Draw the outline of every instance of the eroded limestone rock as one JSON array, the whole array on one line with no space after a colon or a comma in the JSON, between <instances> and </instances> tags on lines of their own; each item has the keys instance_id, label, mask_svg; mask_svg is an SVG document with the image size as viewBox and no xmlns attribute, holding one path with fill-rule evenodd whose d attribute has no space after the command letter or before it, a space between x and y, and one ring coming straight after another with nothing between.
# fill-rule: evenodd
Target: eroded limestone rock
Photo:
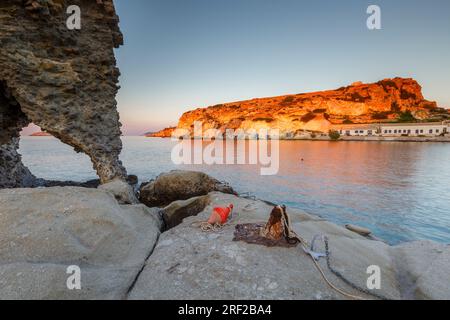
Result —
<instances>
[{"instance_id":1,"label":"eroded limestone rock","mask_svg":"<svg viewBox=\"0 0 450 320\"><path fill-rule=\"evenodd\" d=\"M140 201L150 207L163 207L168 205L174 201L181 200L186 200L195 197L205 195L213 191L220 191L226 193L234 194L235 192L231 187L206 174L201 172L177 170L173 170L173 171L159 175L155 180L141 186L140 195Z\"/></svg>"},{"instance_id":2,"label":"eroded limestone rock","mask_svg":"<svg viewBox=\"0 0 450 320\"><path fill-rule=\"evenodd\" d=\"M139 202L136 197L132 186L125 181L118 179L112 181L102 185L97 188L109 192L114 195L117 201L121 204L138 204Z\"/></svg>"},{"instance_id":3,"label":"eroded limestone rock","mask_svg":"<svg viewBox=\"0 0 450 320\"><path fill-rule=\"evenodd\" d=\"M0 190L0 299L123 299L133 284L147 258L151 253L159 236L162 223L157 210L148 208L143 205L120 205L110 193L101 190L70 187L56 187L52 188L20 189ZM67 270L68 266L78 266L81 270L81 290L69 290L66 285L68 277Z\"/></svg>"},{"instance_id":4,"label":"eroded limestone rock","mask_svg":"<svg viewBox=\"0 0 450 320\"><path fill-rule=\"evenodd\" d=\"M182 223L184 219L189 218L187 217L195 216L204 210L209 203L211 198L207 195L184 200L176 201L172 203L168 206L161 210L162 215L165 225L165 229L170 229Z\"/></svg>"},{"instance_id":5,"label":"eroded limestone rock","mask_svg":"<svg viewBox=\"0 0 450 320\"><path fill-rule=\"evenodd\" d=\"M327 285L309 257L302 251L301 247L271 247L234 240L235 225L262 223L266 222L273 207L261 201L239 198L235 196L214 192L209 194L211 202L198 216L186 218L183 223L161 235L160 239L128 297L132 299L213 299L217 300L266 299L347 299ZM450 272L449 253L450 246L426 241L420 241L393 247L383 242L370 240L345 228L295 209L287 208L294 231L308 241L318 234L326 235L329 239L332 266L350 281L362 288L367 288L368 275L367 270L369 266L379 266L381 271L381 289L373 292L390 299L450 299L450 288L445 280ZM234 203L234 218L222 229L215 232L204 233L198 226L198 222L207 220L213 207ZM353 289L329 271L324 258L319 262L329 280L346 292L362 296L367 299L376 299ZM316 250L323 252L325 247L317 242Z\"/></svg>"},{"instance_id":6,"label":"eroded limestone rock","mask_svg":"<svg viewBox=\"0 0 450 320\"><path fill-rule=\"evenodd\" d=\"M179 225L160 235L162 221L159 209L150 209L143 205L120 205L110 193L100 190L69 187L0 190L0 299L265 299L346 299L326 284L310 259L299 247L270 247L238 241L234 237L236 225L265 223L273 207L262 201L239 198L233 195L214 192L203 198L209 203L198 216L188 217ZM392 247L382 242L369 240L344 228L298 210L287 208L294 231L309 241L317 234L327 235L329 239L332 266L353 283L364 288L368 277L367 268L373 264L381 268L381 289L377 293L392 299L450 299L450 289L445 280L450 272L449 253L450 246L426 241L419 241ZM234 203L234 216L228 224L215 232L202 232L198 222L206 221L212 209L225 203ZM67 266L80 266L82 290L67 290ZM321 259L320 263L326 275L334 284L350 293L360 294L332 274L327 268L325 260ZM316 251L323 251L323 245L317 244ZM178 207L188 202L178 202ZM374 297L362 295L370 300ZM175 203L171 207L177 211Z\"/></svg>"},{"instance_id":7,"label":"eroded limestone rock","mask_svg":"<svg viewBox=\"0 0 450 320\"><path fill-rule=\"evenodd\" d=\"M112 0L73 0L69 2L64 0L42 1L2 0L0 4L0 129L0 187L19 187L33 184L33 176L23 165L17 152L19 132L25 126L32 122L62 141L74 147L75 151L85 153L90 157L102 183L107 182L117 177L125 179L126 173L118 157L122 147L120 138L121 132L115 97L118 89L117 82L120 74L117 68L113 49L119 47L123 42ZM68 5L77 5L81 8L82 30L68 30L66 24L66 9Z\"/></svg>"}]
</instances>

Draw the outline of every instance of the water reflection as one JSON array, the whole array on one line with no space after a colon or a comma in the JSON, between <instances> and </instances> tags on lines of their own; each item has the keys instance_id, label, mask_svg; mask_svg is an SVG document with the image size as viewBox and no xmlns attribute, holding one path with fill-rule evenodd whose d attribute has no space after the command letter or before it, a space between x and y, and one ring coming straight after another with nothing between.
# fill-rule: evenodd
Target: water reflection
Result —
<instances>
[{"instance_id":1,"label":"water reflection","mask_svg":"<svg viewBox=\"0 0 450 320\"><path fill-rule=\"evenodd\" d=\"M174 165L171 161L171 150L176 143L169 140L134 137L125 137L124 149L121 157L129 172L138 175L141 180L150 180L163 171L175 169L189 169L207 172L219 179L229 181L239 192L250 192L261 198L299 208L341 224L354 223L367 227L375 231L376 235L393 243L409 240L428 239L450 243L450 161L450 144L436 143L333 142L301 141L280 141L280 169L276 176L260 176L260 165ZM72 150L53 139L43 138L25 138L20 145L24 161L36 175L51 179L63 179L84 180L96 177L86 156L74 154ZM234 157L238 157L237 146L231 142L235 149ZM249 144L246 148L247 160Z\"/></svg>"}]
</instances>

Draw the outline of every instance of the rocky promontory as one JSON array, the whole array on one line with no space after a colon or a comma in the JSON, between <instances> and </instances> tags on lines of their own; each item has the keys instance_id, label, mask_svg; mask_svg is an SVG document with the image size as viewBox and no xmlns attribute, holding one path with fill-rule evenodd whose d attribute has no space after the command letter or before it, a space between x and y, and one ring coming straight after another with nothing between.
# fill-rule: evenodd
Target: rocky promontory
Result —
<instances>
[{"instance_id":1,"label":"rocky promontory","mask_svg":"<svg viewBox=\"0 0 450 320\"><path fill-rule=\"evenodd\" d=\"M176 127L169 127L157 132L154 132L145 134L146 137L155 138L165 138L172 137L172 133L176 130Z\"/></svg>"},{"instance_id":2,"label":"rocky promontory","mask_svg":"<svg viewBox=\"0 0 450 320\"><path fill-rule=\"evenodd\" d=\"M188 131L192 136L194 121L202 122L203 130L216 129L223 133L228 129L236 130L241 129L245 131L265 129L280 129L280 136L294 136L304 131L321 132L327 133L334 125L343 124L353 124L387 122L395 121L403 112L411 112L416 119L420 120L435 118L438 113L448 115L447 110L438 108L436 102L428 101L423 97L422 88L416 80L403 78L383 79L376 83L367 84L359 82L334 90L256 99L221 104L204 108L200 108L184 113L180 119L177 128L181 136ZM174 130L166 129L158 133L158 136L170 137Z\"/></svg>"}]
</instances>

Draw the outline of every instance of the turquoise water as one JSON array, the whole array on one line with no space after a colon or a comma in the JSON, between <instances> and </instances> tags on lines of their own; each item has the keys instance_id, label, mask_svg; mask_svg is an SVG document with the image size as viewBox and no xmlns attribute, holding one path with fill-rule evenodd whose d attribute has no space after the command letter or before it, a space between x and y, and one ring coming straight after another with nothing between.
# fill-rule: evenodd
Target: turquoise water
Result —
<instances>
[{"instance_id":1,"label":"turquoise water","mask_svg":"<svg viewBox=\"0 0 450 320\"><path fill-rule=\"evenodd\" d=\"M171 151L175 143L169 140L138 137L123 137L124 147L121 158L130 174L135 174L143 181L151 179L162 172L174 169L188 169L203 171L228 182L239 192L248 192L260 198L298 208L340 224L353 223L372 229L376 235L392 244L413 240L428 239L450 244L450 144L438 143L356 142L280 141L280 170L276 176L260 176L260 166L244 165L221 165L175 166L171 160ZM52 138L23 137L20 150L24 162L36 176L48 179L83 181L96 178L89 159L84 155L74 153L72 149Z\"/></svg>"}]
</instances>

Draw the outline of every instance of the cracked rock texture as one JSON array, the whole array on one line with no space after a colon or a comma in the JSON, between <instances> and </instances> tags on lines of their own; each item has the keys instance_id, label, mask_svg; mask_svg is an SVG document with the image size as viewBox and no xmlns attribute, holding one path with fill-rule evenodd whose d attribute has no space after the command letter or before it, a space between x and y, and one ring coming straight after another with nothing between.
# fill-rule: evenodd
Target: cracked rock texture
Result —
<instances>
[{"instance_id":1,"label":"cracked rock texture","mask_svg":"<svg viewBox=\"0 0 450 320\"><path fill-rule=\"evenodd\" d=\"M189 299L346 299L327 286L309 258L300 248L267 247L232 241L236 224L265 223L273 207L262 201L242 198L214 191L196 200L174 203L172 212L189 211L189 215L201 211L198 215L185 218L178 215L182 223L162 234L161 210L140 205L120 205L109 191L71 187L55 187L49 188L0 190L0 299ZM337 225L295 209L287 208L294 230L308 241L317 233L329 236L332 266L361 288L366 286L368 265L378 265L381 269L381 289L378 293L392 299L450 299L450 288L446 280L450 271L450 246L426 241L412 242L393 247L379 241L370 240ZM199 222L207 220L213 207L232 202L235 207L234 216L230 223L218 232L207 233L200 231ZM78 265L81 270L81 290L69 290L66 285L68 277L67 266ZM337 286L353 294L357 292L330 273L323 258L320 263L326 274ZM192 202L199 199L208 204L192 208ZM318 243L316 249L322 251L324 245Z\"/></svg>"},{"instance_id":2,"label":"cracked rock texture","mask_svg":"<svg viewBox=\"0 0 450 320\"><path fill-rule=\"evenodd\" d=\"M224 300L267 299L285 300L296 299L344 299L347 298L330 289L324 281L309 257L299 248L290 248L268 247L233 241L233 236L236 224L255 223L262 223L266 222L273 207L261 201L240 198L233 195L214 192L209 194L210 203L198 216L186 218L182 224L162 234L153 252L129 295L129 299L185 299L189 300L204 299ZM380 241L371 240L318 217L307 214L299 210L287 208L295 232L309 241L317 234L327 235L330 240L331 263L333 267L358 286L365 288L368 279L367 268L373 265L379 266L381 270L381 290L374 291L390 299L450 299L450 288L446 280L450 271L450 246L426 241L418 241L392 247ZM220 231L211 233L201 232L198 222L207 220L213 208L226 203L234 203L234 219ZM360 294L331 273L327 268L325 260L321 259L320 263L327 277L340 288L350 293L360 295L369 300L374 297ZM323 243L317 243L317 251L323 251Z\"/></svg>"},{"instance_id":3,"label":"cracked rock texture","mask_svg":"<svg viewBox=\"0 0 450 320\"><path fill-rule=\"evenodd\" d=\"M107 191L72 187L21 189L8 189L0 190L0 299L124 299L154 247L160 234L162 221L156 209L151 209L141 205L119 205L114 196ZM81 270L81 290L68 290L66 282L70 274L66 273L68 267L74 265L79 266Z\"/></svg>"},{"instance_id":4,"label":"cracked rock texture","mask_svg":"<svg viewBox=\"0 0 450 320\"><path fill-rule=\"evenodd\" d=\"M102 183L118 178L125 179L126 172L118 157L122 149L120 125L115 98L118 88L117 84L120 73L117 68L113 50L121 45L123 40L112 0L35 0L1 0L0 6L0 187L27 187L33 185L34 176L25 168L17 151L19 135L22 128L32 122L62 141L74 147L75 151L85 153L90 157ZM78 5L81 9L81 30L69 30L66 25L67 15L66 10L69 5Z\"/></svg>"}]
</instances>

